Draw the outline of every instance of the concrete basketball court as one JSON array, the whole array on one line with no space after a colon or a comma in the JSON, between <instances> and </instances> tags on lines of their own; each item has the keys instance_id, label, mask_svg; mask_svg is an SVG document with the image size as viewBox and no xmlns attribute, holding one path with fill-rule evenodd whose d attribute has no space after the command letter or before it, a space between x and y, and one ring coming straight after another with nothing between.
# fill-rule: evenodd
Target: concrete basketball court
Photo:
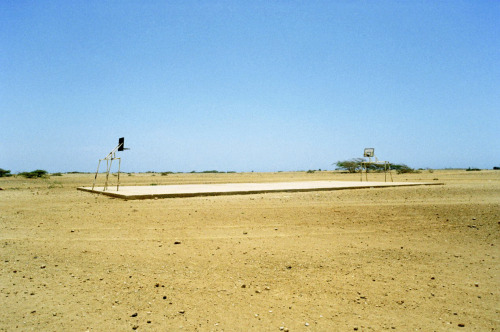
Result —
<instances>
[{"instance_id":1,"label":"concrete basketball court","mask_svg":"<svg viewBox=\"0 0 500 332\"><path fill-rule=\"evenodd\" d=\"M77 187L78 190L110 196L129 200L136 199L170 198L181 197L228 195L254 194L276 192L294 192L335 190L386 187L408 186L429 185L438 185L443 183L393 182L365 182L343 181L306 181L304 182L286 182L264 183L236 183L214 184L163 185L149 186L120 186L118 192L116 186L109 186L104 192L103 187Z\"/></svg>"}]
</instances>

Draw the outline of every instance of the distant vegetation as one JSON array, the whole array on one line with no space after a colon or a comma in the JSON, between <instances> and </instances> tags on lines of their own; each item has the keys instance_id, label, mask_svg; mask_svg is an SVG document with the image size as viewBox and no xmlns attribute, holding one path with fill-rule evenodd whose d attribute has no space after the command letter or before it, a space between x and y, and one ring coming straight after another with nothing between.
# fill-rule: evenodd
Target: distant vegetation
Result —
<instances>
[{"instance_id":1,"label":"distant vegetation","mask_svg":"<svg viewBox=\"0 0 500 332\"><path fill-rule=\"evenodd\" d=\"M13 175L9 172L12 172L9 170L5 170L1 168L0 169L0 177L9 177Z\"/></svg>"},{"instance_id":2,"label":"distant vegetation","mask_svg":"<svg viewBox=\"0 0 500 332\"><path fill-rule=\"evenodd\" d=\"M404 164L390 164L391 169L392 169L396 170L397 174L410 173L421 173L421 171L420 170L416 170Z\"/></svg>"},{"instance_id":3,"label":"distant vegetation","mask_svg":"<svg viewBox=\"0 0 500 332\"><path fill-rule=\"evenodd\" d=\"M356 173L361 171L362 163L367 161L363 158L354 158L350 160L340 161L336 162L337 170L342 170L346 171L350 173ZM410 173L420 173L420 170L416 170L404 164L389 164L391 170L396 170L397 174ZM370 164L366 167L368 172L383 172L385 166L382 164Z\"/></svg>"},{"instance_id":4,"label":"distant vegetation","mask_svg":"<svg viewBox=\"0 0 500 332\"><path fill-rule=\"evenodd\" d=\"M212 174L223 173L221 174L228 173L237 173L234 171L227 171L227 172L215 170L211 170L201 171L202 172L194 171L194 170L189 173L208 173L210 174L214 173Z\"/></svg>"},{"instance_id":5,"label":"distant vegetation","mask_svg":"<svg viewBox=\"0 0 500 332\"><path fill-rule=\"evenodd\" d=\"M477 168L473 168L469 167L469 168L465 170L467 171L479 171L481 170Z\"/></svg>"},{"instance_id":6,"label":"distant vegetation","mask_svg":"<svg viewBox=\"0 0 500 332\"><path fill-rule=\"evenodd\" d=\"M17 175L27 178L48 178L49 176L47 171L38 169L30 172L22 172Z\"/></svg>"}]
</instances>

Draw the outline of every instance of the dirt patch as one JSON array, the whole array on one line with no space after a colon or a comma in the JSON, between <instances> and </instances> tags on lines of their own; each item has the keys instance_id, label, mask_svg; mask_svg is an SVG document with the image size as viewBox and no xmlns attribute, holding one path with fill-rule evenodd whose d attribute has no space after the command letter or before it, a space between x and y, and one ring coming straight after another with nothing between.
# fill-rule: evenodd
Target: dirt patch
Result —
<instances>
[{"instance_id":1,"label":"dirt patch","mask_svg":"<svg viewBox=\"0 0 500 332\"><path fill-rule=\"evenodd\" d=\"M93 174L74 174L44 179L2 178L0 198L0 330L174 330L205 331L209 330L302 331L413 329L428 330L494 330L500 328L499 315L500 173L493 171L470 172L460 171L424 172L420 174L395 175L395 181L443 181L445 186L409 187L317 192L282 193L128 201L76 191L75 187L92 185ZM359 175L297 172L289 173L172 174L167 176L139 174L121 177L122 185L131 185L328 180L357 180ZM383 180L383 175L370 175L372 181Z\"/></svg>"}]
</instances>

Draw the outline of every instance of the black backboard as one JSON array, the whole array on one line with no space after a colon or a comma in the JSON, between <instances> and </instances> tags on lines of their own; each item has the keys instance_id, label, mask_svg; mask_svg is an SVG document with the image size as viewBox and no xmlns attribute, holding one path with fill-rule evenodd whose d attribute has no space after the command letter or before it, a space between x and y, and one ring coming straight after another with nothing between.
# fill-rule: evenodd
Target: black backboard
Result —
<instances>
[{"instance_id":1,"label":"black backboard","mask_svg":"<svg viewBox=\"0 0 500 332\"><path fill-rule=\"evenodd\" d=\"M122 138L119 138L118 147L119 145L118 150L119 151L124 151L125 147L124 149L124 137L120 137Z\"/></svg>"}]
</instances>

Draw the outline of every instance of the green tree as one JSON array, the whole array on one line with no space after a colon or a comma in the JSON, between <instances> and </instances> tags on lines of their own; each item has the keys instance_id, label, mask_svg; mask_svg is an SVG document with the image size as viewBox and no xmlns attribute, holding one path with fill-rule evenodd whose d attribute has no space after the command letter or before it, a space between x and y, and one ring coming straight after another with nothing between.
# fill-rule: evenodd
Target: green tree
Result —
<instances>
[{"instance_id":1,"label":"green tree","mask_svg":"<svg viewBox=\"0 0 500 332\"><path fill-rule=\"evenodd\" d=\"M361 169L361 163L365 161L365 159L363 158L354 158L350 160L340 161L339 160L336 164L338 170L345 170L349 172L350 173L355 173L360 171Z\"/></svg>"},{"instance_id":2,"label":"green tree","mask_svg":"<svg viewBox=\"0 0 500 332\"><path fill-rule=\"evenodd\" d=\"M1 168L0 169L0 177L9 177L13 175L9 172L12 172L9 170L5 170Z\"/></svg>"}]
</instances>

